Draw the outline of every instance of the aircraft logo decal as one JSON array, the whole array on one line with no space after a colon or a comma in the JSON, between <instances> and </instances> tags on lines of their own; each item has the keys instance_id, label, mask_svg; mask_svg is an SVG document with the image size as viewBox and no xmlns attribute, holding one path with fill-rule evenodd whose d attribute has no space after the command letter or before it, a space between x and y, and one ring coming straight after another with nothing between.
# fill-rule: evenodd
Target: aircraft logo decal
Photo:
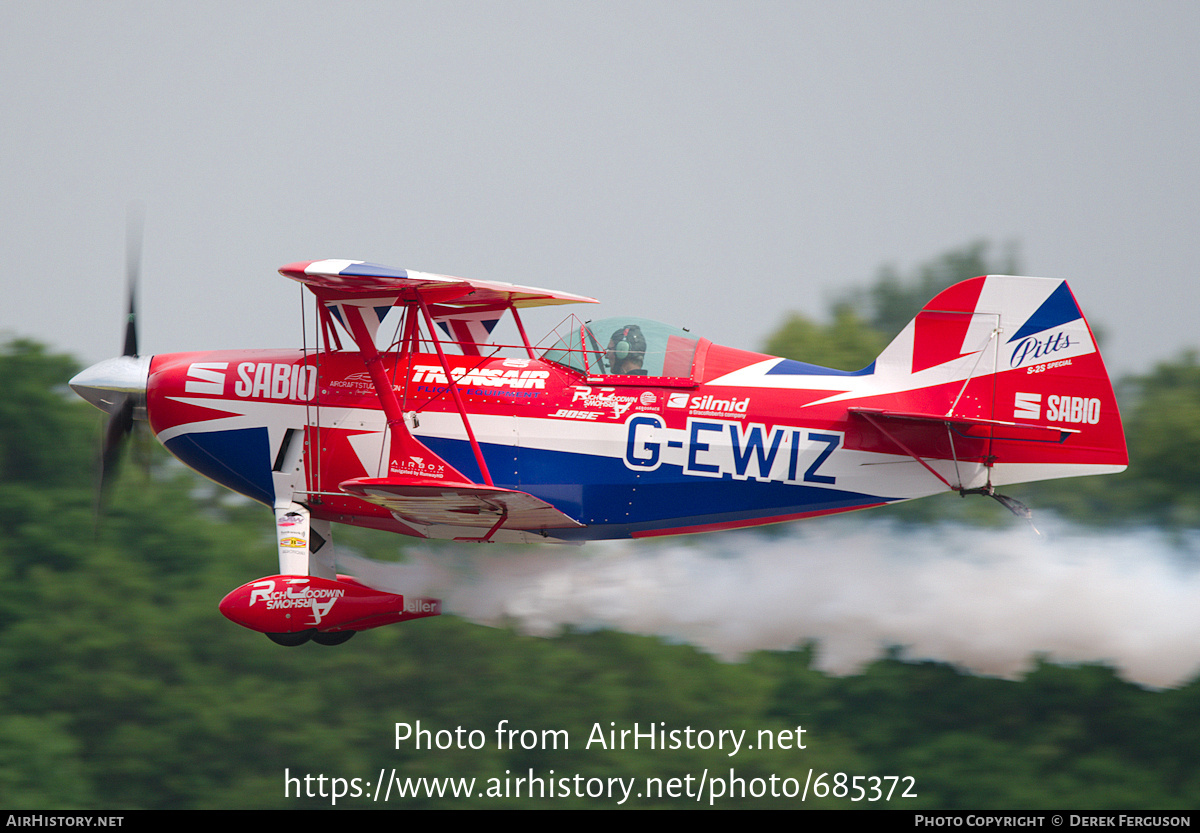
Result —
<instances>
[{"instance_id":1,"label":"aircraft logo decal","mask_svg":"<svg viewBox=\"0 0 1200 833\"><path fill-rule=\"evenodd\" d=\"M1019 393L1015 393L1014 418L1028 419L1033 420L1040 420L1041 416L1041 394L1037 393Z\"/></svg>"}]
</instances>

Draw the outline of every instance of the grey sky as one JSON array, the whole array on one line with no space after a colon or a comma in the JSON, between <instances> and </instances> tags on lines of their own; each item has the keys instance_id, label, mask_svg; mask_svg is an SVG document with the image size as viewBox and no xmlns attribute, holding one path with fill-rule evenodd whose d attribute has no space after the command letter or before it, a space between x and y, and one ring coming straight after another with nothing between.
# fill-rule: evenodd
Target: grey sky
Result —
<instances>
[{"instance_id":1,"label":"grey sky","mask_svg":"<svg viewBox=\"0 0 1200 833\"><path fill-rule=\"evenodd\" d=\"M1196 344L1194 268L1200 174L1197 45L1200 40L1200 5L1192 3L662 2L24 3L0 0L0 149L0 251L8 265L0 330L38 338L91 362L120 351L126 204L146 203L142 352L299 345L298 288L274 271L288 261L336 257L591 294L605 302L598 314L634 313L684 326L719 342L756 349L789 308L820 315L831 295L869 281L884 262L906 268L979 238L1018 245L1024 273L1068 278L1090 319L1107 330L1106 357L1114 372L1138 370ZM540 335L562 319L558 309L530 323Z\"/></svg>"}]
</instances>

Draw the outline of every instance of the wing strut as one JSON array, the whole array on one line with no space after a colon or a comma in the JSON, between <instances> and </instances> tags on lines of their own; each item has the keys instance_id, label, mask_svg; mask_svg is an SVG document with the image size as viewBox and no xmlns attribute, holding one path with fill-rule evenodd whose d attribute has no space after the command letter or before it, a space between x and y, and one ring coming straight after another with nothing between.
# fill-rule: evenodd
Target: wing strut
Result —
<instances>
[{"instance_id":1,"label":"wing strut","mask_svg":"<svg viewBox=\"0 0 1200 833\"><path fill-rule=\"evenodd\" d=\"M388 425L392 446L388 470L399 461L414 455L437 458L446 465L445 477L452 480L469 482L467 478L435 454L411 434L404 419L402 410L393 387L387 376L383 360L363 319L363 310L347 304L344 308L344 316L360 351L381 403ZM472 435L473 447L478 448Z\"/></svg>"},{"instance_id":2,"label":"wing strut","mask_svg":"<svg viewBox=\"0 0 1200 833\"><path fill-rule=\"evenodd\" d=\"M418 291L416 298L425 320L449 386L471 445L477 463L484 481L487 486L495 486L468 418L466 410L455 380L450 371L439 339L436 332L435 324L422 295Z\"/></svg>"},{"instance_id":3,"label":"wing strut","mask_svg":"<svg viewBox=\"0 0 1200 833\"><path fill-rule=\"evenodd\" d=\"M536 355L533 347L527 335L520 316L515 305L510 302L509 307L515 323L530 359L536 359Z\"/></svg>"}]
</instances>

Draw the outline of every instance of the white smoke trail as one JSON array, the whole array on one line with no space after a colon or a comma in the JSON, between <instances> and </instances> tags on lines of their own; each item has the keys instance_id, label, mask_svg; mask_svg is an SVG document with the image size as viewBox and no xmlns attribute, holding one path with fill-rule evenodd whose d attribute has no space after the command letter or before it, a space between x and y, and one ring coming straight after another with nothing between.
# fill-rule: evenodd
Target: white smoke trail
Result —
<instances>
[{"instance_id":1,"label":"white smoke trail","mask_svg":"<svg viewBox=\"0 0 1200 833\"><path fill-rule=\"evenodd\" d=\"M1166 688L1190 681L1200 669L1200 568L1188 550L1152 531L1088 534L1067 528L1041 539L1024 526L1000 530L955 526L915 528L869 521L837 521L790 525L771 535L749 532L692 536L653 542L604 542L575 547L514 548L467 545L410 550L409 562L388 565L346 554L338 559L344 570L373 585L398 592L442 597L445 611L486 625L510 625L524 633L553 637L566 628L606 628L691 644L728 661L752 651L790 649L815 641L818 668L834 674L851 674L895 645L905 658L944 661L979 674L1018 677L1040 656L1059 663L1106 662L1131 682Z\"/></svg>"}]
</instances>

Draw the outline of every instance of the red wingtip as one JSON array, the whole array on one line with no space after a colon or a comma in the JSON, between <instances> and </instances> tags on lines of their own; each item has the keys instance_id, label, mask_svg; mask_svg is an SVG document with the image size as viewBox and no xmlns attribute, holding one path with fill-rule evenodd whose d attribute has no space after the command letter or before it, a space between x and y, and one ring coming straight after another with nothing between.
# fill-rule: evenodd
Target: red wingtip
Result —
<instances>
[{"instance_id":1,"label":"red wingtip","mask_svg":"<svg viewBox=\"0 0 1200 833\"><path fill-rule=\"evenodd\" d=\"M294 279L299 279L305 277L305 269L315 261L303 261L288 264L282 267L278 270L281 275Z\"/></svg>"}]
</instances>

